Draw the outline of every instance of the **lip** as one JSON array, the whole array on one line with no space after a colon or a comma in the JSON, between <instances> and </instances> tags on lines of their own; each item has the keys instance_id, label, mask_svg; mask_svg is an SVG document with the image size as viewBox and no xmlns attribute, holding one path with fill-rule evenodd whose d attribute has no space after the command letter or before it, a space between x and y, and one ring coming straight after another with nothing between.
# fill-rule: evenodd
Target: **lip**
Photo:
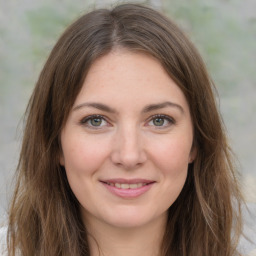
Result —
<instances>
[{"instance_id":1,"label":"lip","mask_svg":"<svg viewBox=\"0 0 256 256\"><path fill-rule=\"evenodd\" d=\"M113 194L119 197L129 199L136 198L142 195L148 191L155 183L155 181L146 179L123 179L117 178L119 179L114 179L102 180L100 181L108 191L109 191ZM111 183L128 184L137 184L141 183L144 184L140 187L136 188L132 188L124 189L120 188L110 185Z\"/></svg>"}]
</instances>

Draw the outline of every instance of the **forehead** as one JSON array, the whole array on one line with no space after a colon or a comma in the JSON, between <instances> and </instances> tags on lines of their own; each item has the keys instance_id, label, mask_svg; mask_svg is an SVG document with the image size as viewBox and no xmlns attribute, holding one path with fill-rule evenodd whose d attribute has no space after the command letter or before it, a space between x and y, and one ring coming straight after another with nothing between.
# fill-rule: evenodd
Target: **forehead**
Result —
<instances>
[{"instance_id":1,"label":"forehead","mask_svg":"<svg viewBox=\"0 0 256 256\"><path fill-rule=\"evenodd\" d=\"M174 81L170 77L162 66L160 62L153 57L143 53L133 52L126 50L120 49L111 52L97 59L92 65L85 79L81 90L74 104L80 104L84 101L98 101L109 104L122 106L125 103L129 102L131 105L141 103L167 101L171 100L183 105L188 108L184 94Z\"/></svg>"}]
</instances>

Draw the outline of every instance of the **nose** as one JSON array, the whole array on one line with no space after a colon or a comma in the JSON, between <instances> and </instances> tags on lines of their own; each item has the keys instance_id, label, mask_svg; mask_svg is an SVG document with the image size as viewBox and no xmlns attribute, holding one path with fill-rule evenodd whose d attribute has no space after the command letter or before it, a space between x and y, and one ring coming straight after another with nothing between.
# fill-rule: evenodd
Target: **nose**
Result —
<instances>
[{"instance_id":1,"label":"nose","mask_svg":"<svg viewBox=\"0 0 256 256\"><path fill-rule=\"evenodd\" d=\"M147 160L147 156L144 148L142 136L136 127L132 127L131 125L129 126L124 127L126 128L121 128L117 131L114 142L113 149L111 155L111 159L114 164L121 166L126 170L136 169L138 167L142 165Z\"/></svg>"}]
</instances>

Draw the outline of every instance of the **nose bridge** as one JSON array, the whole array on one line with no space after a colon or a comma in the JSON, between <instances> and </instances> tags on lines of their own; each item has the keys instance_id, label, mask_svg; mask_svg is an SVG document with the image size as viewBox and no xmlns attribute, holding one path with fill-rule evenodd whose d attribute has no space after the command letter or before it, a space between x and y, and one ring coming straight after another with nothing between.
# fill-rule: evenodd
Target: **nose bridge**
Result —
<instances>
[{"instance_id":1,"label":"nose bridge","mask_svg":"<svg viewBox=\"0 0 256 256\"><path fill-rule=\"evenodd\" d=\"M137 166L143 163L146 159L146 157L143 146L143 140L139 127L138 127L134 124L130 122L131 123L127 123L124 125L119 127L116 134L115 144L113 152L113 161L116 163L121 165L126 168L132 168Z\"/></svg>"}]
</instances>

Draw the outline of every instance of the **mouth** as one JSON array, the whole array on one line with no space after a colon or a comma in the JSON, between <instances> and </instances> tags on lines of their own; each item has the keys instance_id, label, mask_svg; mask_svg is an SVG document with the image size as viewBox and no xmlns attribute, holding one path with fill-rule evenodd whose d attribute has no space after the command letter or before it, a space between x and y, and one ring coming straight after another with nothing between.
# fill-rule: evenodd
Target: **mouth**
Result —
<instances>
[{"instance_id":1,"label":"mouth","mask_svg":"<svg viewBox=\"0 0 256 256\"><path fill-rule=\"evenodd\" d=\"M134 179L130 180L120 179L111 179L113 180L108 180L100 181L111 193L117 196L124 198L135 198L143 194L149 190L155 182L156 181L141 179Z\"/></svg>"},{"instance_id":2,"label":"mouth","mask_svg":"<svg viewBox=\"0 0 256 256\"><path fill-rule=\"evenodd\" d=\"M106 182L102 182L110 186L115 187L121 189L135 189L140 188L142 187L150 184L154 182L144 183L120 183Z\"/></svg>"}]
</instances>

